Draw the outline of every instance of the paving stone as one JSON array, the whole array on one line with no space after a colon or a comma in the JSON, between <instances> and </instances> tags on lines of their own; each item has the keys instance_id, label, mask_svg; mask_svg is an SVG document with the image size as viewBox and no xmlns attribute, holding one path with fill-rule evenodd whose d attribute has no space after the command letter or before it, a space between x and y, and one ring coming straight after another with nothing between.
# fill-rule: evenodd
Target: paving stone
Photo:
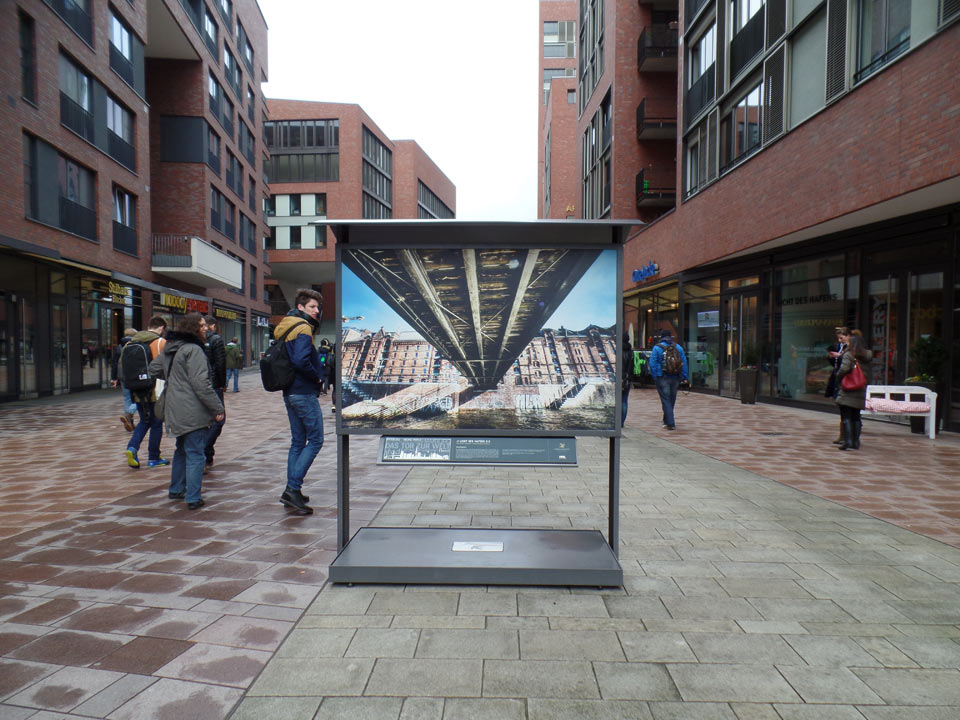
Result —
<instances>
[{"instance_id":1,"label":"paving stone","mask_svg":"<svg viewBox=\"0 0 960 720\"><path fill-rule=\"evenodd\" d=\"M687 702L750 702L755 703L800 702L799 696L794 692L775 668L761 665L671 664L666 666L683 700Z\"/></svg>"},{"instance_id":2,"label":"paving stone","mask_svg":"<svg viewBox=\"0 0 960 720\"><path fill-rule=\"evenodd\" d=\"M674 662L696 662L697 659L681 633L661 632L639 632L626 631L617 633L628 661L633 662L659 663Z\"/></svg>"},{"instance_id":3,"label":"paving stone","mask_svg":"<svg viewBox=\"0 0 960 720\"><path fill-rule=\"evenodd\" d=\"M854 668L853 672L888 704L907 705L949 705L960 706L960 673L956 670L924 669L888 669Z\"/></svg>"},{"instance_id":4,"label":"paving stone","mask_svg":"<svg viewBox=\"0 0 960 720\"><path fill-rule=\"evenodd\" d=\"M400 717L400 720L442 720L445 702L443 699L407 697L403 701L403 705Z\"/></svg>"},{"instance_id":5,"label":"paving stone","mask_svg":"<svg viewBox=\"0 0 960 720\"><path fill-rule=\"evenodd\" d=\"M380 615L456 615L459 602L459 593L447 592L413 592L409 593L392 591L386 592L380 591L375 594L366 614Z\"/></svg>"},{"instance_id":6,"label":"paving stone","mask_svg":"<svg viewBox=\"0 0 960 720\"><path fill-rule=\"evenodd\" d=\"M462 593L459 601L458 614L462 615L507 616L516 616L518 603L516 593L492 592L484 593Z\"/></svg>"},{"instance_id":7,"label":"paving stone","mask_svg":"<svg viewBox=\"0 0 960 720\"><path fill-rule=\"evenodd\" d=\"M391 628L412 628L417 629L422 628L451 629L483 629L486 625L484 616L462 616L442 614L438 615L398 615L393 617Z\"/></svg>"},{"instance_id":8,"label":"paving stone","mask_svg":"<svg viewBox=\"0 0 960 720\"><path fill-rule=\"evenodd\" d=\"M524 701L512 699L463 699L451 698L446 700L444 708L443 720L527 720L527 714Z\"/></svg>"},{"instance_id":9,"label":"paving stone","mask_svg":"<svg viewBox=\"0 0 960 720\"><path fill-rule=\"evenodd\" d=\"M26 689L7 699L10 704L26 706L56 711L69 711L90 698L123 677L122 673L117 673L86 668L66 667L40 680Z\"/></svg>"},{"instance_id":10,"label":"paving stone","mask_svg":"<svg viewBox=\"0 0 960 720\"><path fill-rule=\"evenodd\" d=\"M410 658L414 657L421 635L421 631L416 629L394 629L362 628L357 630L344 654L348 657L397 657Z\"/></svg>"},{"instance_id":11,"label":"paving stone","mask_svg":"<svg viewBox=\"0 0 960 720\"><path fill-rule=\"evenodd\" d=\"M857 703L880 704L880 698L846 668L834 667L778 666L779 671L806 703L822 703L853 704Z\"/></svg>"},{"instance_id":12,"label":"paving stone","mask_svg":"<svg viewBox=\"0 0 960 720\"><path fill-rule=\"evenodd\" d=\"M595 596L573 595L558 594L523 594L519 595L518 611L520 616L575 617L609 617L603 597Z\"/></svg>"},{"instance_id":13,"label":"paving stone","mask_svg":"<svg viewBox=\"0 0 960 720\"><path fill-rule=\"evenodd\" d=\"M524 660L583 660L622 661L626 659L616 633L609 631L538 630L537 630L521 630L519 634L520 650L520 658Z\"/></svg>"},{"instance_id":14,"label":"paving stone","mask_svg":"<svg viewBox=\"0 0 960 720\"><path fill-rule=\"evenodd\" d=\"M840 637L822 637L807 635L803 636L786 636L786 640L808 665L819 666L846 667L850 666L867 667L876 667L881 665L876 659L850 638Z\"/></svg>"},{"instance_id":15,"label":"paving stone","mask_svg":"<svg viewBox=\"0 0 960 720\"><path fill-rule=\"evenodd\" d=\"M904 639L892 639L891 643L920 666L924 668L960 668L960 643L950 638L908 638Z\"/></svg>"},{"instance_id":16,"label":"paving stone","mask_svg":"<svg viewBox=\"0 0 960 720\"><path fill-rule=\"evenodd\" d=\"M248 687L257 676L270 658L270 653L243 648L227 647L196 642L192 647L156 671L155 675L198 682L207 682L242 688Z\"/></svg>"},{"instance_id":17,"label":"paving stone","mask_svg":"<svg viewBox=\"0 0 960 720\"><path fill-rule=\"evenodd\" d=\"M661 598L629 597L605 597L604 601L610 617L619 618L632 618L645 621L656 619L669 619L671 616L664 605Z\"/></svg>"},{"instance_id":18,"label":"paving stone","mask_svg":"<svg viewBox=\"0 0 960 720\"><path fill-rule=\"evenodd\" d=\"M125 674L118 680L91 697L73 709L75 714L97 717L105 717L158 680L157 678L145 675Z\"/></svg>"},{"instance_id":19,"label":"paving stone","mask_svg":"<svg viewBox=\"0 0 960 720\"><path fill-rule=\"evenodd\" d=\"M297 623L297 628L301 629L318 628L336 628L389 627L393 620L391 616L340 615L304 615Z\"/></svg>"},{"instance_id":20,"label":"paving stone","mask_svg":"<svg viewBox=\"0 0 960 720\"><path fill-rule=\"evenodd\" d=\"M587 662L486 660L483 666L483 695L490 697L515 697L596 698L600 697L596 679L591 664Z\"/></svg>"},{"instance_id":21,"label":"paving stone","mask_svg":"<svg viewBox=\"0 0 960 720\"><path fill-rule=\"evenodd\" d=\"M665 666L659 663L623 663L595 662L593 664L601 694L604 699L650 700L681 700L677 688Z\"/></svg>"},{"instance_id":22,"label":"paving stone","mask_svg":"<svg viewBox=\"0 0 960 720\"><path fill-rule=\"evenodd\" d=\"M690 633L684 637L700 663L730 663L772 665L802 665L805 661L778 635Z\"/></svg>"},{"instance_id":23,"label":"paving stone","mask_svg":"<svg viewBox=\"0 0 960 720\"><path fill-rule=\"evenodd\" d=\"M276 657L270 662L247 692L249 697L272 696L356 696L362 694L374 664L372 659L311 658L308 662L301 658Z\"/></svg>"},{"instance_id":24,"label":"paving stone","mask_svg":"<svg viewBox=\"0 0 960 720\"><path fill-rule=\"evenodd\" d=\"M775 708L780 717L784 720L863 720L863 715L854 707L847 705L793 705L775 704Z\"/></svg>"},{"instance_id":25,"label":"paving stone","mask_svg":"<svg viewBox=\"0 0 960 720\"><path fill-rule=\"evenodd\" d=\"M399 717L403 700L399 698L341 697L325 697L322 702L318 711L315 716L315 720L391 720Z\"/></svg>"},{"instance_id":26,"label":"paving stone","mask_svg":"<svg viewBox=\"0 0 960 720\"><path fill-rule=\"evenodd\" d=\"M232 602L278 605L303 609L308 607L318 593L315 587L286 583L259 582L232 598Z\"/></svg>"},{"instance_id":27,"label":"paving stone","mask_svg":"<svg viewBox=\"0 0 960 720\"><path fill-rule=\"evenodd\" d=\"M957 711L955 707L934 707L930 706L912 707L899 705L895 707L886 707L858 706L857 708L867 720L957 720Z\"/></svg>"},{"instance_id":28,"label":"paving stone","mask_svg":"<svg viewBox=\"0 0 960 720\"><path fill-rule=\"evenodd\" d=\"M170 679L160 679L109 715L110 720L142 720L149 717L166 718L177 718L177 720L209 720L213 718L224 718L230 710L242 697L242 690L212 684L188 682Z\"/></svg>"},{"instance_id":29,"label":"paving stone","mask_svg":"<svg viewBox=\"0 0 960 720\"><path fill-rule=\"evenodd\" d=\"M296 658L342 657L344 653L354 636L355 632L352 628L334 629L319 629L307 628L299 624L289 635L277 651L276 657Z\"/></svg>"},{"instance_id":30,"label":"paving stone","mask_svg":"<svg viewBox=\"0 0 960 720\"><path fill-rule=\"evenodd\" d=\"M722 599L718 598L706 598L666 597L661 599L673 619L703 620L760 620L765 618L749 603L745 599L737 598Z\"/></svg>"},{"instance_id":31,"label":"paving stone","mask_svg":"<svg viewBox=\"0 0 960 720\"><path fill-rule=\"evenodd\" d=\"M317 595L314 601L305 611L305 615L361 615L365 614L375 594L374 591L361 588L346 588L335 586L328 586L324 591Z\"/></svg>"},{"instance_id":32,"label":"paving stone","mask_svg":"<svg viewBox=\"0 0 960 720\"><path fill-rule=\"evenodd\" d=\"M654 720L647 703L639 701L588 700L569 699L559 700L537 698L532 698L527 701L528 711L528 720L582 720L586 718L593 720Z\"/></svg>"},{"instance_id":33,"label":"paving stone","mask_svg":"<svg viewBox=\"0 0 960 720\"><path fill-rule=\"evenodd\" d=\"M730 703L730 707L735 713L738 720L782 720L782 716L775 710L773 704L745 703Z\"/></svg>"},{"instance_id":34,"label":"paving stone","mask_svg":"<svg viewBox=\"0 0 960 720\"><path fill-rule=\"evenodd\" d=\"M790 620L800 622L850 622L853 617L830 600L818 600L755 598L750 600L750 604L759 612L763 619L770 620ZM758 617L744 619L762 619Z\"/></svg>"},{"instance_id":35,"label":"paving stone","mask_svg":"<svg viewBox=\"0 0 960 720\"><path fill-rule=\"evenodd\" d=\"M419 643L416 647L416 658L454 658L467 659L471 658L512 659L519 659L517 631L513 630L471 629L425 629L420 632Z\"/></svg>"},{"instance_id":36,"label":"paving stone","mask_svg":"<svg viewBox=\"0 0 960 720\"><path fill-rule=\"evenodd\" d=\"M547 630L551 627L549 618L539 616L527 617L486 616L486 628L490 630ZM572 620L568 618L565 620Z\"/></svg>"},{"instance_id":37,"label":"paving stone","mask_svg":"<svg viewBox=\"0 0 960 720\"><path fill-rule=\"evenodd\" d=\"M445 697L479 697L481 693L481 673L484 663L479 660L445 659L378 659L363 694L370 695Z\"/></svg>"},{"instance_id":38,"label":"paving stone","mask_svg":"<svg viewBox=\"0 0 960 720\"><path fill-rule=\"evenodd\" d=\"M323 698L317 697L245 697L230 717L231 720L261 720L287 718L314 718Z\"/></svg>"},{"instance_id":39,"label":"paving stone","mask_svg":"<svg viewBox=\"0 0 960 720\"><path fill-rule=\"evenodd\" d=\"M654 720L738 720L736 715L727 703L698 703L666 702L650 702L649 706Z\"/></svg>"},{"instance_id":40,"label":"paving stone","mask_svg":"<svg viewBox=\"0 0 960 720\"><path fill-rule=\"evenodd\" d=\"M131 673L151 674L193 646L193 642L160 638L142 637L136 637L130 642L113 651L91 666L97 669Z\"/></svg>"},{"instance_id":41,"label":"paving stone","mask_svg":"<svg viewBox=\"0 0 960 720\"><path fill-rule=\"evenodd\" d=\"M14 658L43 663L84 666L94 663L133 639L128 635L56 630L38 638L9 654Z\"/></svg>"}]
</instances>

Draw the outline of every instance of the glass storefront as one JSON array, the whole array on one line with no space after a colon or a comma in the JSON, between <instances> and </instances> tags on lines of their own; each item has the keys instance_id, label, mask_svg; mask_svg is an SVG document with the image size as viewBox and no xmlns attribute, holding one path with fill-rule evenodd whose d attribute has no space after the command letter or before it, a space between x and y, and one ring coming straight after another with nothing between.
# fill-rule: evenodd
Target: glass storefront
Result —
<instances>
[{"instance_id":1,"label":"glass storefront","mask_svg":"<svg viewBox=\"0 0 960 720\"><path fill-rule=\"evenodd\" d=\"M245 354L247 362L254 364L258 364L261 356L269 346L270 340L272 336L268 317L259 315L253 315L251 319L251 339L249 352Z\"/></svg>"},{"instance_id":2,"label":"glass storefront","mask_svg":"<svg viewBox=\"0 0 960 720\"><path fill-rule=\"evenodd\" d=\"M718 349L720 345L720 279L713 279L700 282L685 283L683 287L684 299L684 320L685 336L681 343L687 353L691 386L715 391L719 389L719 366Z\"/></svg>"},{"instance_id":3,"label":"glass storefront","mask_svg":"<svg viewBox=\"0 0 960 720\"><path fill-rule=\"evenodd\" d=\"M246 312L241 309L230 309L214 305L213 315L217 323L217 332L222 338L225 344L230 342L236 337L242 352L247 347L246 338Z\"/></svg>"}]
</instances>

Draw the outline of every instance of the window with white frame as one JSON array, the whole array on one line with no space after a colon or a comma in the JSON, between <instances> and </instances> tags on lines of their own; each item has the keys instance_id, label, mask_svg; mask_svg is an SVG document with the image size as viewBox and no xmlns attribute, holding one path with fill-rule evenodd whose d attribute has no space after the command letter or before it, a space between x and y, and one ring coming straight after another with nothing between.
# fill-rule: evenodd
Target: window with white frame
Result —
<instances>
[{"instance_id":1,"label":"window with white frame","mask_svg":"<svg viewBox=\"0 0 960 720\"><path fill-rule=\"evenodd\" d=\"M690 57L690 65L689 86L691 86L713 66L716 58L716 26L712 23L709 28L702 33L691 46Z\"/></svg>"},{"instance_id":2,"label":"window with white frame","mask_svg":"<svg viewBox=\"0 0 960 720\"><path fill-rule=\"evenodd\" d=\"M60 55L59 62L59 72L60 90L69 98L87 112L91 112L92 102L92 85L90 77L64 55Z\"/></svg>"},{"instance_id":3,"label":"window with white frame","mask_svg":"<svg viewBox=\"0 0 960 720\"><path fill-rule=\"evenodd\" d=\"M731 37L737 35L758 12L763 8L765 0L731 0L730 4L731 12Z\"/></svg>"},{"instance_id":4,"label":"window with white frame","mask_svg":"<svg viewBox=\"0 0 960 720\"><path fill-rule=\"evenodd\" d=\"M547 58L576 58L576 21L545 21L543 25L543 43L544 47L543 56Z\"/></svg>"},{"instance_id":5,"label":"window with white frame","mask_svg":"<svg viewBox=\"0 0 960 720\"><path fill-rule=\"evenodd\" d=\"M132 113L113 98L108 95L106 101L106 123L109 130L129 144L133 144L133 127L134 119Z\"/></svg>"},{"instance_id":6,"label":"window with white frame","mask_svg":"<svg viewBox=\"0 0 960 720\"><path fill-rule=\"evenodd\" d=\"M131 32L119 18L115 14L111 13L110 20L110 42L127 60L131 60Z\"/></svg>"},{"instance_id":7,"label":"window with white frame","mask_svg":"<svg viewBox=\"0 0 960 720\"><path fill-rule=\"evenodd\" d=\"M115 185L113 188L113 220L118 223L132 229L136 229L136 197L120 187Z\"/></svg>"}]
</instances>

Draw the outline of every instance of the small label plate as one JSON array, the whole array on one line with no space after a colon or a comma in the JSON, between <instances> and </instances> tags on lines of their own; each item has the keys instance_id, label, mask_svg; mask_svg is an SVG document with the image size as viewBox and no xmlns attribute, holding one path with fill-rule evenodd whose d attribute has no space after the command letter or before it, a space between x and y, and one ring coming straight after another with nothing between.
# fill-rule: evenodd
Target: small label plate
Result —
<instances>
[{"instance_id":1,"label":"small label plate","mask_svg":"<svg viewBox=\"0 0 960 720\"><path fill-rule=\"evenodd\" d=\"M469 542L459 541L453 543L452 550L455 552L503 552L503 542Z\"/></svg>"}]
</instances>

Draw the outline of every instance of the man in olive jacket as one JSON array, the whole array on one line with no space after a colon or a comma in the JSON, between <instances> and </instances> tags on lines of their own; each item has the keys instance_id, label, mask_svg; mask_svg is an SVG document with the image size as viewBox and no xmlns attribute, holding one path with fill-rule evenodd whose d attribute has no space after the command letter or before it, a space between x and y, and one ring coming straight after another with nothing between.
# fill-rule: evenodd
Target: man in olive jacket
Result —
<instances>
[{"instance_id":1,"label":"man in olive jacket","mask_svg":"<svg viewBox=\"0 0 960 720\"><path fill-rule=\"evenodd\" d=\"M200 313L190 313L182 319L178 331L168 333L163 353L152 361L150 367L151 375L166 378L166 384L161 404L164 422L168 432L176 437L176 449L171 468L170 499L185 498L190 511L201 507L204 503L201 493L202 478L205 459L204 451L208 429L215 422L225 421L224 407L211 382L208 361L204 345L206 322Z\"/></svg>"}]
</instances>

